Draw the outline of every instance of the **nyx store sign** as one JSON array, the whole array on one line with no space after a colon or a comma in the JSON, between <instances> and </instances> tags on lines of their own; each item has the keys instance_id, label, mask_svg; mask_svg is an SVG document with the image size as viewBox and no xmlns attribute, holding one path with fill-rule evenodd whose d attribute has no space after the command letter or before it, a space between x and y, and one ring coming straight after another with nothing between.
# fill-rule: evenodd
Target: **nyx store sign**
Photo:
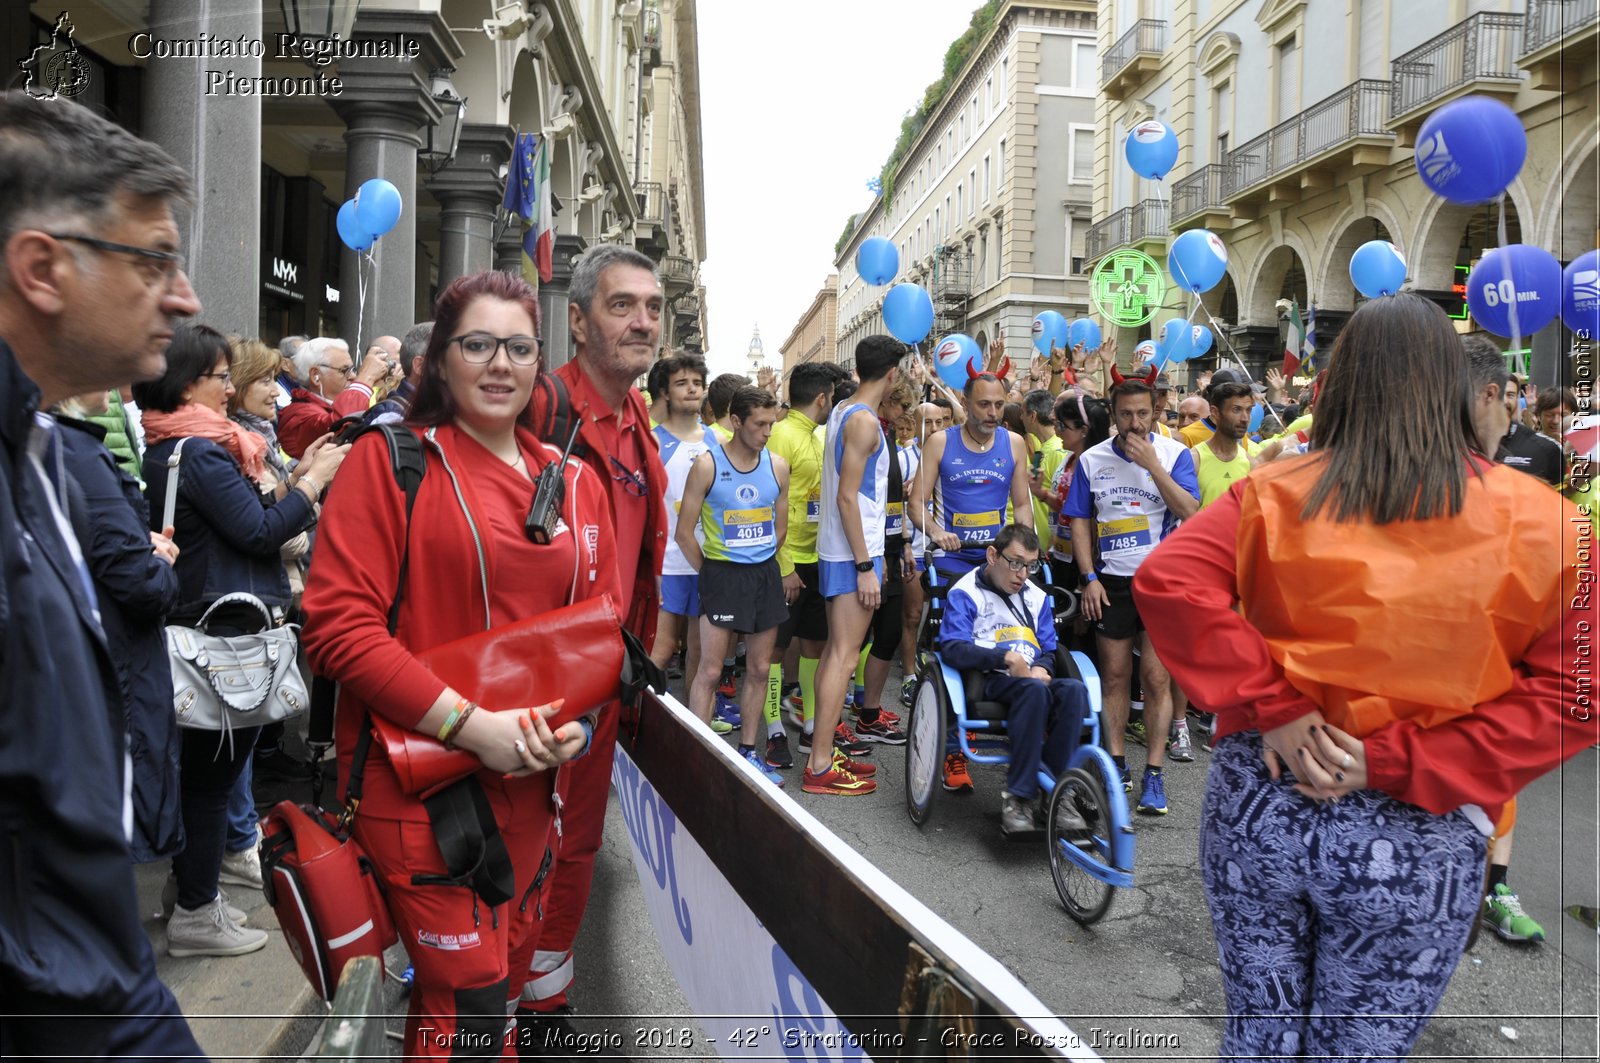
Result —
<instances>
[{"instance_id":1,"label":"nyx store sign","mask_svg":"<svg viewBox=\"0 0 1600 1063\"><path fill-rule=\"evenodd\" d=\"M300 265L274 256L271 260L270 278L263 281L263 285L265 289L279 295L298 301L304 301L304 295L297 290Z\"/></svg>"}]
</instances>

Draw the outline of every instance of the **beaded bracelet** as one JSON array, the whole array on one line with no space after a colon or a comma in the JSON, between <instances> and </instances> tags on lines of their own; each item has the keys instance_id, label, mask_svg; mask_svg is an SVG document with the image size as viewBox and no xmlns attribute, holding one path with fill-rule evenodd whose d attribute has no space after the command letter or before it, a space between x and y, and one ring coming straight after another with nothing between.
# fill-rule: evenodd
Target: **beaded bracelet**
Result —
<instances>
[{"instance_id":1,"label":"beaded bracelet","mask_svg":"<svg viewBox=\"0 0 1600 1063\"><path fill-rule=\"evenodd\" d=\"M461 711L459 716L449 730L447 735L441 739L447 749L454 750L454 741L461 731L470 716L478 708L477 704L469 701Z\"/></svg>"}]
</instances>

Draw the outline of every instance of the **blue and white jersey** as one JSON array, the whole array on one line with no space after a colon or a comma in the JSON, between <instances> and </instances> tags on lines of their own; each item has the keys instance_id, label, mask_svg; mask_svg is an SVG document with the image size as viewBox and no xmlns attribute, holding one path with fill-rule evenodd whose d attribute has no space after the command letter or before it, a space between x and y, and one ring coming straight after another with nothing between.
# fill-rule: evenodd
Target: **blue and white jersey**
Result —
<instances>
[{"instance_id":1,"label":"blue and white jersey","mask_svg":"<svg viewBox=\"0 0 1600 1063\"><path fill-rule=\"evenodd\" d=\"M948 592L940 633L940 639L970 642L979 647L1018 652L1032 665L1041 659L1051 660L1058 643L1046 592L1030 579L1019 593L1007 596L980 577L985 570L981 565L960 577Z\"/></svg>"},{"instance_id":2,"label":"blue and white jersey","mask_svg":"<svg viewBox=\"0 0 1600 1063\"><path fill-rule=\"evenodd\" d=\"M663 575L694 575L695 571L686 560L674 539L687 476L696 458L718 444L715 434L707 427L701 425L701 436L687 441L681 440L669 431L665 425L657 425L654 430L667 476L666 502L668 515L667 544L663 567ZM703 543L703 534L697 526L696 540Z\"/></svg>"},{"instance_id":3,"label":"blue and white jersey","mask_svg":"<svg viewBox=\"0 0 1600 1063\"><path fill-rule=\"evenodd\" d=\"M961 425L945 429L945 446L933 485L933 505L937 528L956 534L961 543L960 549L951 555L939 549L933 554L936 559L952 558L940 571L963 571L984 561L986 547L995 540L1004 526L1015 465L1010 432L1002 427L995 432L989 450L981 452L970 450L965 441L965 434Z\"/></svg>"},{"instance_id":4,"label":"blue and white jersey","mask_svg":"<svg viewBox=\"0 0 1600 1063\"><path fill-rule=\"evenodd\" d=\"M1067 516L1090 518L1095 521L1095 538L1099 556L1098 573L1131 578L1147 555L1181 523L1167 508L1150 472L1126 457L1116 445L1116 435L1081 454L1063 510ZM1182 442L1156 434L1149 439L1164 468L1180 487L1199 501L1200 491L1192 456Z\"/></svg>"},{"instance_id":5,"label":"blue and white jersey","mask_svg":"<svg viewBox=\"0 0 1600 1063\"><path fill-rule=\"evenodd\" d=\"M826 422L821 488L821 519L818 541L818 558L824 561L855 561L854 554L843 528L837 503L840 467L844 450L842 427L845 419L858 411L867 411L878 434L878 445L866 461L857 497L863 535L869 558L882 557L884 552L890 451L874 413L863 403L849 403L836 406Z\"/></svg>"}]
</instances>

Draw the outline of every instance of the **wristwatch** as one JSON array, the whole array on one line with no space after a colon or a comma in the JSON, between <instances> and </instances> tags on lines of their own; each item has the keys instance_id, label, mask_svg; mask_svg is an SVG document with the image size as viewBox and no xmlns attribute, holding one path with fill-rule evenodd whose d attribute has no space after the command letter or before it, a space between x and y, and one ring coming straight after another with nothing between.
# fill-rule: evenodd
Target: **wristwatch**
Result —
<instances>
[{"instance_id":1,"label":"wristwatch","mask_svg":"<svg viewBox=\"0 0 1600 1063\"><path fill-rule=\"evenodd\" d=\"M1081 579L1085 585L1099 579L1098 573L1094 572L1081 574Z\"/></svg>"},{"instance_id":2,"label":"wristwatch","mask_svg":"<svg viewBox=\"0 0 1600 1063\"><path fill-rule=\"evenodd\" d=\"M874 571L875 565L873 561L869 560L868 561L856 562L854 567L857 572L861 573L865 573Z\"/></svg>"}]
</instances>

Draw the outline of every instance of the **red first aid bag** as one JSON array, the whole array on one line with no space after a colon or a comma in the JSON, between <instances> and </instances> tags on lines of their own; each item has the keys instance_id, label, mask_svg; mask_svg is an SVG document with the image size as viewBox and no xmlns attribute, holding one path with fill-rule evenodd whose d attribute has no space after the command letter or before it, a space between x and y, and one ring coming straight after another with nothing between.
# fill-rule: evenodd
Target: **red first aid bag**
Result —
<instances>
[{"instance_id":1,"label":"red first aid bag","mask_svg":"<svg viewBox=\"0 0 1600 1063\"><path fill-rule=\"evenodd\" d=\"M360 956L382 957L384 950L398 940L382 893L377 871L335 814L285 801L279 802L264 820L261 853L264 893L281 926L288 946L314 989L324 1000L332 1000L346 963Z\"/></svg>"}]
</instances>

